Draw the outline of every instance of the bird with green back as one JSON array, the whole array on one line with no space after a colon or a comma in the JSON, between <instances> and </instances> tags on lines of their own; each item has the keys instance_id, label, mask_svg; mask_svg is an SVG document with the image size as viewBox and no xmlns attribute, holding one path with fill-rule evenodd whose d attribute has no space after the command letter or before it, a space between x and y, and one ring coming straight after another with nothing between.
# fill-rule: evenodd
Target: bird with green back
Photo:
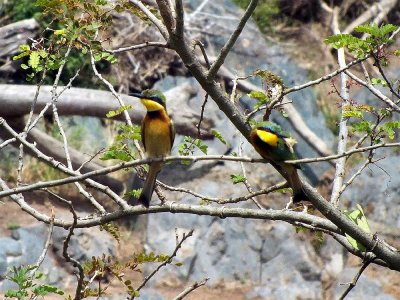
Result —
<instances>
[{"instance_id":1,"label":"bird with green back","mask_svg":"<svg viewBox=\"0 0 400 300\"><path fill-rule=\"evenodd\" d=\"M250 136L250 140L255 149L262 157L270 162L284 177L288 182L293 191L293 203L308 199L304 192L302 183L296 169L300 169L300 165L284 163L284 161L297 159L293 148L296 142L287 132L283 131L279 125L269 121L265 121L257 124L252 130Z\"/></svg>"},{"instance_id":2,"label":"bird with green back","mask_svg":"<svg viewBox=\"0 0 400 300\"><path fill-rule=\"evenodd\" d=\"M145 107L147 112L142 121L141 128L141 132L142 142L148 158L159 158L170 154L175 136L175 131L173 123L166 110L166 98L159 90L145 90L141 93L133 93L129 95L139 98ZM151 198L154 190L157 176L160 171L163 164L162 162L151 162L149 168L148 174L141 194L138 201L146 207L149 207Z\"/></svg>"}]
</instances>

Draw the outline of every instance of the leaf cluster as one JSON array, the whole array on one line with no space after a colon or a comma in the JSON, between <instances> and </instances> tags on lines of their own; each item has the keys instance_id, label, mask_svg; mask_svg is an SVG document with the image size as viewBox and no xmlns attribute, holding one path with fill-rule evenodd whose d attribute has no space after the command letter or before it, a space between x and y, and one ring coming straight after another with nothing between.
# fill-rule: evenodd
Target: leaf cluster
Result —
<instances>
[{"instance_id":1,"label":"leaf cluster","mask_svg":"<svg viewBox=\"0 0 400 300\"><path fill-rule=\"evenodd\" d=\"M185 136L182 143L178 146L178 151L180 155L186 156L193 155L196 149L200 150L202 153L207 154L208 150L208 146L200 139L196 139L189 136Z\"/></svg>"},{"instance_id":2,"label":"leaf cluster","mask_svg":"<svg viewBox=\"0 0 400 300\"><path fill-rule=\"evenodd\" d=\"M38 283L37 281L44 280L44 274L34 270L38 267L29 265L25 266L23 265L17 267L15 266L10 269L6 279L11 281L17 284L18 288L5 291L4 298L11 298L20 300L36 298L40 296L45 296L52 293L55 294L62 295L65 293L56 287L51 285L43 284Z\"/></svg>"},{"instance_id":3,"label":"leaf cluster","mask_svg":"<svg viewBox=\"0 0 400 300\"><path fill-rule=\"evenodd\" d=\"M136 153L129 147L127 142L135 140L141 140L141 131L140 126L136 125L121 124L117 127L119 132L115 139L114 143L109 146L104 153L100 157L101 160L109 160L114 159L127 162L132 160L136 158ZM119 108L117 111L112 111L107 114L107 116L112 117L122 113L123 110L129 109L129 106Z\"/></svg>"},{"instance_id":4,"label":"leaf cluster","mask_svg":"<svg viewBox=\"0 0 400 300\"><path fill-rule=\"evenodd\" d=\"M372 52L380 52L380 47L383 45L387 45L393 43L393 39L390 39L390 34L398 28L398 27L392 24L388 24L379 26L376 24L367 24L355 27L355 32L369 34L364 40L358 37L351 34L339 34L330 36L326 38L324 42L331 45L333 48L337 49L345 47L357 58L363 58ZM383 63L387 62L384 57L380 57Z\"/></svg>"},{"instance_id":5,"label":"leaf cluster","mask_svg":"<svg viewBox=\"0 0 400 300\"><path fill-rule=\"evenodd\" d=\"M119 229L114 223L110 222L110 223L101 224L100 227L101 232L103 230L107 232L114 237L117 242L120 243L121 235Z\"/></svg>"},{"instance_id":6,"label":"leaf cluster","mask_svg":"<svg viewBox=\"0 0 400 300\"><path fill-rule=\"evenodd\" d=\"M83 264L84 273L89 279L95 275L97 280L106 279L109 283L112 278L116 278L127 290L127 292L130 296L139 297L140 295L138 290L134 288L133 284L130 279L126 279L126 271L129 270L141 273L140 266L146 263L162 262L161 263L171 260L170 256L163 254L156 254L153 252L147 253L142 252L137 254L133 254L126 262L122 262L111 256L103 255L99 257L93 257L88 261ZM89 287L89 281L85 279L83 286L83 297L96 296L101 296L106 295L107 286L101 287L100 285L96 288ZM178 262L174 265L180 266L182 264Z\"/></svg>"},{"instance_id":7,"label":"leaf cluster","mask_svg":"<svg viewBox=\"0 0 400 300\"><path fill-rule=\"evenodd\" d=\"M357 120L351 126L352 132L366 134L371 138L373 144L379 143L386 138L392 141L395 137L396 131L400 129L400 120L391 120L384 122L384 120L392 114L386 109L380 109L378 110L372 106L366 105L349 104L343 107L343 116ZM371 121L371 115L375 119L375 123Z\"/></svg>"}]
</instances>

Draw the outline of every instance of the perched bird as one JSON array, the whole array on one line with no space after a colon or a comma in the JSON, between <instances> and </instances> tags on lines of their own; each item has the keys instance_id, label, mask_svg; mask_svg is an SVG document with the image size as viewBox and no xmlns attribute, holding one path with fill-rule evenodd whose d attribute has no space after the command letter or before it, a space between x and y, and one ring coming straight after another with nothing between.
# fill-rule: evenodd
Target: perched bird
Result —
<instances>
[{"instance_id":1,"label":"perched bird","mask_svg":"<svg viewBox=\"0 0 400 300\"><path fill-rule=\"evenodd\" d=\"M259 123L252 129L250 136L250 140L256 150L263 158L268 160L282 175L288 182L293 191L293 202L295 203L304 200L308 200L308 199L303 190L301 181L296 170L301 166L292 164L282 163L286 160L293 160L297 158L294 152L293 147L296 142L290 135L290 134L282 130L280 126L272 122L267 121Z\"/></svg>"},{"instance_id":2,"label":"perched bird","mask_svg":"<svg viewBox=\"0 0 400 300\"><path fill-rule=\"evenodd\" d=\"M130 95L141 99L142 104L146 107L147 112L142 121L141 128L141 132L142 142L147 155L150 158L154 158L166 156L170 153L175 137L175 132L173 123L166 110L166 98L160 91L154 90L145 90L141 93L132 93ZM141 194L138 201L146 207L149 207L150 202L155 186L156 178L163 164L162 162L152 162L149 167L149 171Z\"/></svg>"}]
</instances>

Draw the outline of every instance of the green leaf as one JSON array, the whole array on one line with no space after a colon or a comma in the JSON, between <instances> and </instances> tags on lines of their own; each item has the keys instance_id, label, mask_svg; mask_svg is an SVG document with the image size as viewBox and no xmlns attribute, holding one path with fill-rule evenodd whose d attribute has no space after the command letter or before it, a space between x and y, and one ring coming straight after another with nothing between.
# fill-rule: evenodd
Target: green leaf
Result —
<instances>
[{"instance_id":1,"label":"green leaf","mask_svg":"<svg viewBox=\"0 0 400 300\"><path fill-rule=\"evenodd\" d=\"M63 29L55 30L54 33L56 35L65 35L65 33L66 31L64 27Z\"/></svg>"},{"instance_id":2,"label":"green leaf","mask_svg":"<svg viewBox=\"0 0 400 300\"><path fill-rule=\"evenodd\" d=\"M115 159L123 161L131 161L132 157L129 152L126 145L122 144L114 144L110 146L100 158L100 160L106 160Z\"/></svg>"},{"instance_id":3,"label":"green leaf","mask_svg":"<svg viewBox=\"0 0 400 300\"><path fill-rule=\"evenodd\" d=\"M38 53L40 57L45 58L49 55L48 54L45 50L39 50Z\"/></svg>"},{"instance_id":4,"label":"green leaf","mask_svg":"<svg viewBox=\"0 0 400 300\"><path fill-rule=\"evenodd\" d=\"M181 143L178 147L178 151L180 155L186 156L190 155L194 153L195 148L197 148L202 152L207 155L208 147L202 140L198 139L193 139L193 138L189 136L185 136L184 139L183 143Z\"/></svg>"},{"instance_id":5,"label":"green leaf","mask_svg":"<svg viewBox=\"0 0 400 300\"><path fill-rule=\"evenodd\" d=\"M379 78L372 78L371 81L372 84L375 85L382 85L384 87L388 87L388 82L387 84L386 80Z\"/></svg>"},{"instance_id":6,"label":"green leaf","mask_svg":"<svg viewBox=\"0 0 400 300\"><path fill-rule=\"evenodd\" d=\"M124 196L125 199L129 197L139 198L140 195L142 191L141 187L140 189L132 189L132 190L125 193Z\"/></svg>"},{"instance_id":7,"label":"green leaf","mask_svg":"<svg viewBox=\"0 0 400 300\"><path fill-rule=\"evenodd\" d=\"M398 26L396 26L392 24L385 24L380 27L380 31L382 35L388 35L390 33L395 32L393 31L397 30Z\"/></svg>"},{"instance_id":8,"label":"green leaf","mask_svg":"<svg viewBox=\"0 0 400 300\"><path fill-rule=\"evenodd\" d=\"M17 60L19 59L27 56L30 55L30 51L27 51L23 52L15 56L13 56L13 60Z\"/></svg>"},{"instance_id":9,"label":"green leaf","mask_svg":"<svg viewBox=\"0 0 400 300\"><path fill-rule=\"evenodd\" d=\"M372 129L374 126L371 122L363 120L359 122L351 125L352 129L354 132L358 132L370 134L372 131Z\"/></svg>"},{"instance_id":10,"label":"green leaf","mask_svg":"<svg viewBox=\"0 0 400 300\"><path fill-rule=\"evenodd\" d=\"M230 177L232 181L233 184L237 184L243 182L247 181L246 180L246 176L245 178L244 176L240 174L236 175L235 174L231 174Z\"/></svg>"},{"instance_id":11,"label":"green leaf","mask_svg":"<svg viewBox=\"0 0 400 300\"><path fill-rule=\"evenodd\" d=\"M220 141L225 145L227 144L226 140L224 139L222 135L218 130L214 129L212 129L211 133Z\"/></svg>"},{"instance_id":12,"label":"green leaf","mask_svg":"<svg viewBox=\"0 0 400 300\"><path fill-rule=\"evenodd\" d=\"M39 53L38 51L34 51L32 52L31 53L29 57L28 64L28 65L35 69L37 68L40 62L40 58Z\"/></svg>"},{"instance_id":13,"label":"green leaf","mask_svg":"<svg viewBox=\"0 0 400 300\"><path fill-rule=\"evenodd\" d=\"M125 105L127 106L122 106L117 109L117 110L113 111L109 111L106 115L109 119L110 118L120 115L123 112L127 110L132 109L132 106L130 105Z\"/></svg>"},{"instance_id":14,"label":"green leaf","mask_svg":"<svg viewBox=\"0 0 400 300\"><path fill-rule=\"evenodd\" d=\"M56 287L49 285L40 285L32 290L33 293L38 296L44 296L50 293L55 293L61 295L62 295L65 293L61 290L60 290Z\"/></svg>"},{"instance_id":15,"label":"green leaf","mask_svg":"<svg viewBox=\"0 0 400 300\"><path fill-rule=\"evenodd\" d=\"M362 112L353 110L349 111L344 111L343 114L344 117L352 117L361 118L362 120L363 116Z\"/></svg>"},{"instance_id":16,"label":"green leaf","mask_svg":"<svg viewBox=\"0 0 400 300\"><path fill-rule=\"evenodd\" d=\"M373 36L375 36L379 35L379 29L377 25L375 24L362 24L364 25L360 25L356 27L355 27L354 31L357 32L365 33L369 34Z\"/></svg>"},{"instance_id":17,"label":"green leaf","mask_svg":"<svg viewBox=\"0 0 400 300\"><path fill-rule=\"evenodd\" d=\"M107 223L100 225L100 229L101 231L103 230L107 232L112 236L113 236L118 243L120 243L121 234L119 229L117 225L114 224L116 223L109 222L111 223Z\"/></svg>"},{"instance_id":18,"label":"green leaf","mask_svg":"<svg viewBox=\"0 0 400 300\"><path fill-rule=\"evenodd\" d=\"M115 140L118 142L126 140L141 140L141 127L138 125L133 125L133 126L126 124L122 124L118 126L118 130L120 133L116 136Z\"/></svg>"},{"instance_id":19,"label":"green leaf","mask_svg":"<svg viewBox=\"0 0 400 300\"><path fill-rule=\"evenodd\" d=\"M361 206L357 203L357 208L351 212L345 210L344 213L347 217L364 231L368 233L371 233L371 231ZM350 244L356 249L364 252L366 250L365 246L350 236L346 233L346 237Z\"/></svg>"},{"instance_id":20,"label":"green leaf","mask_svg":"<svg viewBox=\"0 0 400 300\"><path fill-rule=\"evenodd\" d=\"M252 91L248 94L246 94L250 97L256 99L261 100L266 102L270 100L266 95L264 92L260 91Z\"/></svg>"},{"instance_id":21,"label":"green leaf","mask_svg":"<svg viewBox=\"0 0 400 300\"><path fill-rule=\"evenodd\" d=\"M393 140L395 136L395 130L400 129L400 121L391 121L387 122L380 127L380 129L384 131L387 135L389 139Z\"/></svg>"},{"instance_id":22,"label":"green leaf","mask_svg":"<svg viewBox=\"0 0 400 300\"><path fill-rule=\"evenodd\" d=\"M27 44L23 44L19 46L19 49L22 51L30 51L30 46Z\"/></svg>"}]
</instances>

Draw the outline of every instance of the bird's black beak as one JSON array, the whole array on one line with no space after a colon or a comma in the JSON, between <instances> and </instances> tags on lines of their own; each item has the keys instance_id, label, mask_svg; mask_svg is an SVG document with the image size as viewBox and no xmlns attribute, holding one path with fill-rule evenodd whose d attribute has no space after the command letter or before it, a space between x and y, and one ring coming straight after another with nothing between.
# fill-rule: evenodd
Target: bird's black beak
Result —
<instances>
[{"instance_id":1,"label":"bird's black beak","mask_svg":"<svg viewBox=\"0 0 400 300\"><path fill-rule=\"evenodd\" d=\"M129 96L131 96L139 98L143 98L143 97L141 93L130 93Z\"/></svg>"},{"instance_id":2,"label":"bird's black beak","mask_svg":"<svg viewBox=\"0 0 400 300\"><path fill-rule=\"evenodd\" d=\"M140 93L131 93L128 95L142 99L146 99L156 101L156 97L154 96L147 96L143 95Z\"/></svg>"}]
</instances>

